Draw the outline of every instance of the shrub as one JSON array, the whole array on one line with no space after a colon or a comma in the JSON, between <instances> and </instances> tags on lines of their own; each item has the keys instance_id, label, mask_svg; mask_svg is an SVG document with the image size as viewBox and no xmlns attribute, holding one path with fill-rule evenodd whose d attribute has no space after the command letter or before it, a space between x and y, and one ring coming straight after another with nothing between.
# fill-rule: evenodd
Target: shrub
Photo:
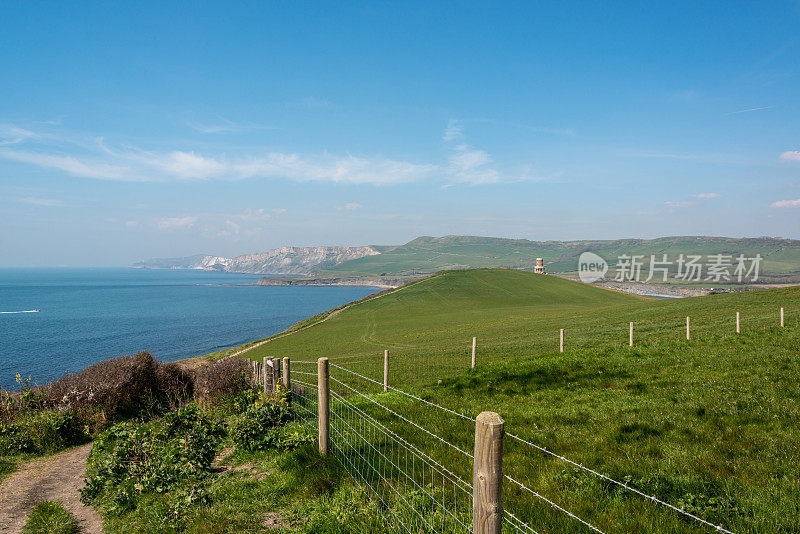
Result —
<instances>
[{"instance_id":1,"label":"shrub","mask_svg":"<svg viewBox=\"0 0 800 534\"><path fill-rule=\"evenodd\" d=\"M69 446L85 442L88 438L82 426L72 413L46 410L26 414L18 418L11 424L0 423L0 453L14 454L19 453L36 453L53 452Z\"/></svg>"},{"instance_id":2,"label":"shrub","mask_svg":"<svg viewBox=\"0 0 800 534\"><path fill-rule=\"evenodd\" d=\"M191 398L193 387L192 375L175 364L160 364L147 352L141 352L135 355L116 358L95 364L80 372L69 375L43 388L48 404L62 411L72 411L96 432L110 423L135 417L159 414L185 405Z\"/></svg>"},{"instance_id":3,"label":"shrub","mask_svg":"<svg viewBox=\"0 0 800 534\"><path fill-rule=\"evenodd\" d=\"M160 397L171 411L181 408L187 405L192 399L194 391L194 378L192 373L186 370L176 363L159 364L156 369L156 378L158 391Z\"/></svg>"},{"instance_id":4,"label":"shrub","mask_svg":"<svg viewBox=\"0 0 800 534\"><path fill-rule=\"evenodd\" d=\"M223 429L222 425L214 421L195 406L189 406L168 414L161 420L146 424L129 422L118 424L101 433L96 439L89 457L86 485L81 492L81 499L86 504L104 500L107 508L111 513L120 513L136 507L138 496L147 493L165 493L174 489L181 491L187 487L192 489L192 500L198 500L204 495L203 482L211 472L211 466Z\"/></svg>"},{"instance_id":5,"label":"shrub","mask_svg":"<svg viewBox=\"0 0 800 534\"><path fill-rule=\"evenodd\" d=\"M228 357L209 364L205 364L195 370L195 395L199 400L211 403L219 401L221 398L233 396L251 387L250 378L252 373L251 362L242 358Z\"/></svg>"},{"instance_id":6,"label":"shrub","mask_svg":"<svg viewBox=\"0 0 800 534\"><path fill-rule=\"evenodd\" d=\"M250 451L281 447L285 438L281 428L284 424L294 419L294 414L288 403L285 395L279 387L278 394L270 397L264 402L256 402L252 404L241 414L233 419L230 430L231 436L237 448Z\"/></svg>"}]
</instances>

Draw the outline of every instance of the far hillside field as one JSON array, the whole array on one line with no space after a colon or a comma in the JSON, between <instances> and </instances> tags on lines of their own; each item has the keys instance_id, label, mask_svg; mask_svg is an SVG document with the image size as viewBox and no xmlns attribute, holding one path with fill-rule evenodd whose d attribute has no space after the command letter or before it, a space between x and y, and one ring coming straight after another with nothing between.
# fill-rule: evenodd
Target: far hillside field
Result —
<instances>
[{"instance_id":1,"label":"far hillside field","mask_svg":"<svg viewBox=\"0 0 800 534\"><path fill-rule=\"evenodd\" d=\"M659 262L666 253L668 261L675 262L681 254L706 256L720 254L737 257L741 254L749 258L760 254L763 259L760 271L760 279L769 283L800 282L800 241L780 238L736 238L705 236L677 236L652 239L590 240L570 241L536 241L473 236L446 236L442 237L420 237L400 246L375 246L382 253L349 261L322 271L321 276L369 276L430 273L445 269L492 267L510 267L531 270L537 257L543 257L548 271L556 273L571 273L576 271L580 254L586 251L594 252L613 265L621 255L640 255L647 266L653 254ZM670 271L673 275L677 267L672 265Z\"/></svg>"},{"instance_id":2,"label":"far hillside field","mask_svg":"<svg viewBox=\"0 0 800 534\"><path fill-rule=\"evenodd\" d=\"M307 328L274 340L245 354L252 359L291 356L294 380L314 384L317 357L330 357L338 391L467 480L472 465L456 451L376 407L372 398L464 450L472 450L473 424L396 392L383 393L380 385L384 348L390 351L390 385L473 418L484 410L496 411L505 419L507 431L630 485L734 532L797 532L800 513L800 340L800 287L659 301L606 290L555 277L501 269L444 272L397 291L338 311L325 321L326 313L304 323ZM531 447L506 439L504 469L513 477L606 532L710 532L714 530L637 497ZM587 532L586 527L507 483L503 493L507 508L539 532ZM478 368L470 370L472 336L478 337ZM558 329L566 330L566 352L558 352ZM692 340L685 340L685 316L691 316ZM634 321L634 347L628 347L629 322ZM780 306L785 308L785 328L778 327ZM735 333L735 312L741 313L741 333ZM350 393L348 386L364 393L365 397Z\"/></svg>"}]
</instances>

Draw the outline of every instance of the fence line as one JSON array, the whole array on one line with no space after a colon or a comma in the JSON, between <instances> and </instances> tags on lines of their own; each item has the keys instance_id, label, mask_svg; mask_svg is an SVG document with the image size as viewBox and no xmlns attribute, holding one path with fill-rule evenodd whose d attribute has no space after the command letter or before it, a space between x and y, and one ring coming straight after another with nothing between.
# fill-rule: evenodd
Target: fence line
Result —
<instances>
[{"instance_id":1,"label":"fence line","mask_svg":"<svg viewBox=\"0 0 800 534\"><path fill-rule=\"evenodd\" d=\"M572 460L553 452L548 449L507 431L506 436L580 469L624 489L672 510L688 518L692 519L721 532L732 534L722 527L709 522L684 510L643 492L625 483L621 482ZM390 389L422 403L469 421L474 421L474 418L435 403L431 402L399 389L390 386ZM427 433L443 441L443 439L418 425L406 419L360 392L356 392L375 404L394 414ZM330 364L334 367L350 373L368 381L378 383L371 379L337 364ZM547 500L538 493L506 475L506 478L518 485L523 489L532 493L539 498ZM446 442L450 446L462 452L457 446ZM554 503L550 503L554 508L559 506ZM352 389L340 381L335 381ZM586 525L596 530L592 525ZM582 522L581 518L575 518Z\"/></svg>"},{"instance_id":2,"label":"fence line","mask_svg":"<svg viewBox=\"0 0 800 534\"><path fill-rule=\"evenodd\" d=\"M668 508L688 518L692 519L721 532L732 534L720 526L709 522L684 510L643 492L625 483L616 480L581 464L551 451L544 447L506 431L506 436L569 464L624 489ZM409 393L390 386L390 389L415 400L466 420L473 421L474 418L421 398ZM519 482L506 475L506 478L515 483L525 490L546 501L547 499ZM335 364L330 365L371 382L378 382L346 368ZM379 406L416 426L429 434L433 434L415 423L411 422L375 401L365 396L366 398ZM553 506L558 508L557 504L547 501ZM461 450L454 445L448 443L451 447ZM591 525L586 525L595 530L600 531ZM341 381L337 380L340 384L344 385ZM575 518L582 522L580 518ZM571 515L568 511L564 512ZM360 391L360 395L364 396Z\"/></svg>"},{"instance_id":3,"label":"fence line","mask_svg":"<svg viewBox=\"0 0 800 534\"><path fill-rule=\"evenodd\" d=\"M385 351L382 358L338 358L342 365L331 363L332 370L340 371L376 390L366 393L343 377L328 376L331 381L345 389L340 392L330 390L330 408L331 448L345 467L373 499L387 510L386 517L395 530L412 532L416 527L437 531L467 529L472 508L466 504L467 484L455 473L348 400L350 392L391 416L424 433L423 439L432 438L465 458L475 458L468 451L373 398L382 391L391 391L464 420L475 421L473 417L427 400L389 384L389 355ZM469 372L473 362L497 361L523 355L540 346L546 346L550 352L559 349L559 337L557 329L550 339L522 339L492 346L478 345L476 337L461 349L425 353L418 347L411 349L393 349L391 365L401 370L393 374L392 384L411 384L417 381ZM682 338L695 340L710 334L731 336L741 332L764 331L789 324L784 308L779 313L764 314L763 310L702 317L691 316L660 323L636 322L636 344L651 344L666 340L677 343ZM509 431L507 436L517 443L525 445L706 527L727 534L731 531L618 480L563 456ZM624 330L604 331L588 323L565 331L564 339L568 349L610 341L612 346L622 348L633 341L633 326L629 321ZM318 419L318 386L302 379L319 376L316 372L302 371L295 368L290 371L300 379L292 378L292 401L302 421L311 428ZM508 474L502 474L513 487L526 492L594 532L602 532L598 527L574 514ZM502 525L515 531L537 533L532 527L508 510L503 510ZM434 357L424 359L428 366L408 365L409 361L419 362L419 353ZM300 365L314 365L318 362L298 359L291 362ZM436 509L435 517L421 513L422 509ZM791 325L800 324L793 313Z\"/></svg>"},{"instance_id":4,"label":"fence line","mask_svg":"<svg viewBox=\"0 0 800 534\"><path fill-rule=\"evenodd\" d=\"M331 391L330 395L335 401L332 405L336 409L336 401L340 405L338 411L343 406L352 413L356 414L360 423L368 422L417 457L435 467L441 474L443 484L447 482L461 483L461 490L467 492L470 486L454 473L402 437L350 402L341 394ZM361 461L367 461L363 454L358 452L357 448L352 447L351 435L336 426L336 421L341 421L384 460L389 463L389 467L397 470L399 476L409 477L408 473L401 470L399 465L390 459L362 434L336 410L331 409L331 428L333 435L346 440L347 444L359 454ZM328 378L332 380L368 401L457 451L466 457L472 459L473 455L376 401L357 389L333 377ZM597 532L603 533L600 529L507 475L505 478L549 505L551 507ZM538 533L511 512L507 517L502 517L503 524L516 531ZM369 485L364 475L347 455L347 451L333 439L330 445L345 456L346 465L357 470L352 476L362 483ZM461 521L456 514L448 510L445 505L437 501L435 495L428 494L432 501L445 510L453 520L467 528L468 522ZM379 494L374 486L370 486L367 494L376 496L383 505L388 505L384 494ZM383 482L391 486L384 473L381 477ZM393 510L389 509L395 520L400 520ZM369 463L369 468L375 469L374 463ZM399 492L396 496L405 499ZM311 410L306 411L313 416ZM394 454L393 448L390 454Z\"/></svg>"}]
</instances>

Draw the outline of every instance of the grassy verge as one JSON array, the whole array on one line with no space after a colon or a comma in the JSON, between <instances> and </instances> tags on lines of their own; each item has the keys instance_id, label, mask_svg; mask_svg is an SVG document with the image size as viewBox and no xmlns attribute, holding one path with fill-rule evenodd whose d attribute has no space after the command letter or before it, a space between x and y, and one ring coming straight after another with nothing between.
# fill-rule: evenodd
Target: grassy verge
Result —
<instances>
[{"instance_id":1,"label":"grassy verge","mask_svg":"<svg viewBox=\"0 0 800 534\"><path fill-rule=\"evenodd\" d=\"M22 530L22 534L77 534L79 531L79 526L76 519L58 502L45 501L41 503L31 512Z\"/></svg>"},{"instance_id":2,"label":"grassy verge","mask_svg":"<svg viewBox=\"0 0 800 534\"><path fill-rule=\"evenodd\" d=\"M111 532L286 532L385 533L382 511L348 478L336 459L320 457L312 431L297 421L281 396L264 399L252 389L213 407L190 406L168 415L163 419L144 423L129 422L112 427L99 436L90 455L87 486L82 495L84 501L95 506L104 517L105 528ZM227 451L221 461L211 462L220 451Z\"/></svg>"}]
</instances>

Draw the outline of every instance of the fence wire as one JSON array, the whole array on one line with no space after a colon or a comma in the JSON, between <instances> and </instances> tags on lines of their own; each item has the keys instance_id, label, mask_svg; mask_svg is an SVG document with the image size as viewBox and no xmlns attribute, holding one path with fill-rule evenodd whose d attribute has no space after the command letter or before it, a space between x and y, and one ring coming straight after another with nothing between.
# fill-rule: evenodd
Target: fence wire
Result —
<instances>
[{"instance_id":1,"label":"fence wire","mask_svg":"<svg viewBox=\"0 0 800 534\"><path fill-rule=\"evenodd\" d=\"M472 343L466 340L463 346L444 350L429 351L419 347L389 350L389 380L384 382L384 354L337 356L330 364L331 445L333 454L383 511L390 529L399 532L471 532L471 486L465 482L471 478L472 433L475 415L442 406L406 391L410 387L432 384L469 372L472 362ZM477 343L477 365L523 357L533 357L559 351L559 332L551 330L526 333L517 339L505 338L503 343ZM554 458L698 524L723 533L731 532L681 508L572 460L515 433L507 432L507 441ZM592 348L627 349L630 340L629 322L607 325L601 316L576 328L565 328L565 350ZM538 532L521 515L514 513L512 501L526 494L564 515L586 530L602 532L598 527L507 473L506 480L514 499L505 500L504 529L515 532ZM632 346L637 347L687 342L686 316L635 317ZM293 403L304 422L316 431L317 411L316 360L292 360ZM737 335L735 314L725 310L690 317L689 337L693 340ZM769 333L780 327L779 309L761 308L739 312L739 330L741 334ZM385 390L442 412L442 417L430 428L402 414L400 397L381 397ZM800 327L800 315L796 310L785 308L784 327ZM461 420L460 428L452 422Z\"/></svg>"}]
</instances>

